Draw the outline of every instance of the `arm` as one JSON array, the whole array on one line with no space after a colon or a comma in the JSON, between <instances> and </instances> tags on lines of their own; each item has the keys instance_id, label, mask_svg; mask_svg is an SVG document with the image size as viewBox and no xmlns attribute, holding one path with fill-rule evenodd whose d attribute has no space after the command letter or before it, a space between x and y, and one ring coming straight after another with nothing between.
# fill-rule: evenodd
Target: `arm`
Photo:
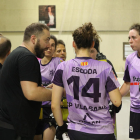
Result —
<instances>
[{"instance_id":1,"label":"arm","mask_svg":"<svg viewBox=\"0 0 140 140\"><path fill-rule=\"evenodd\" d=\"M60 105L61 104L61 100L63 93L64 90L63 87L55 85L54 83L53 85L52 100L51 104L51 108L55 119L58 125L58 127L56 131L56 139L62 139L63 134L66 132L67 132L67 124L65 123L63 123L63 119Z\"/></svg>"},{"instance_id":2,"label":"arm","mask_svg":"<svg viewBox=\"0 0 140 140\"><path fill-rule=\"evenodd\" d=\"M40 86L40 88L37 84L37 83L29 81L20 81L21 87L24 95L28 100L39 101L44 101L51 100L52 91L49 89L45 89L45 88Z\"/></svg>"},{"instance_id":3,"label":"arm","mask_svg":"<svg viewBox=\"0 0 140 140\"><path fill-rule=\"evenodd\" d=\"M118 88L115 89L109 92L109 95L112 102L116 107L119 107L121 104L121 93L120 93Z\"/></svg>"},{"instance_id":4,"label":"arm","mask_svg":"<svg viewBox=\"0 0 140 140\"><path fill-rule=\"evenodd\" d=\"M41 86L41 80L40 67L37 59L34 55L30 55L24 54L20 59L19 57L18 63L19 77L21 88L26 99L27 98L28 100L39 101L43 101L50 100L51 98L51 90L46 89L42 87Z\"/></svg>"},{"instance_id":5,"label":"arm","mask_svg":"<svg viewBox=\"0 0 140 140\"><path fill-rule=\"evenodd\" d=\"M52 90L53 87L53 83L50 84L44 88L51 88ZM66 97L66 92L64 88L63 93L63 97Z\"/></svg>"},{"instance_id":6,"label":"arm","mask_svg":"<svg viewBox=\"0 0 140 140\"><path fill-rule=\"evenodd\" d=\"M123 82L125 83L121 86L120 91L121 95L124 96L127 94L128 94L128 93L130 89L130 82Z\"/></svg>"},{"instance_id":7,"label":"arm","mask_svg":"<svg viewBox=\"0 0 140 140\"><path fill-rule=\"evenodd\" d=\"M66 92L64 88L63 93L63 97L66 97Z\"/></svg>"},{"instance_id":8,"label":"arm","mask_svg":"<svg viewBox=\"0 0 140 140\"><path fill-rule=\"evenodd\" d=\"M124 77L123 78L124 82L120 89L120 92L122 96L124 96L129 92L130 88L130 82L131 80L129 72L129 62L126 58L125 68Z\"/></svg>"},{"instance_id":9,"label":"arm","mask_svg":"<svg viewBox=\"0 0 140 140\"><path fill-rule=\"evenodd\" d=\"M61 100L63 93L64 90L63 87L58 86L54 84L53 83L52 97L51 108L54 115L56 121L58 125L58 126L62 126L63 125L63 121L61 109L60 104L61 104Z\"/></svg>"}]
</instances>

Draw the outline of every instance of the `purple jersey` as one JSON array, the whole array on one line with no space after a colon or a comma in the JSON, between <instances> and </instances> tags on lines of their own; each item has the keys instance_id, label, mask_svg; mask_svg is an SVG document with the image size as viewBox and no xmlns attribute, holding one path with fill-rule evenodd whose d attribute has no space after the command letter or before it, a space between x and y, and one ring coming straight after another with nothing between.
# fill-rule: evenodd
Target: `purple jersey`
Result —
<instances>
[{"instance_id":1,"label":"purple jersey","mask_svg":"<svg viewBox=\"0 0 140 140\"><path fill-rule=\"evenodd\" d=\"M69 126L68 124L68 129L70 129L87 133L96 134L109 134L114 133L113 124L113 119L112 119L108 110L109 109L107 93L119 87L119 84L114 75L112 71L112 67L108 63L100 61L94 60L88 57L77 57L74 59L70 60L66 62L62 62L57 68L53 81L54 84L64 87L66 91L66 95L68 106L69 115L68 118Z\"/></svg>"},{"instance_id":2,"label":"purple jersey","mask_svg":"<svg viewBox=\"0 0 140 140\"><path fill-rule=\"evenodd\" d=\"M51 83L53 77L56 69L59 63L61 63L63 60L62 59L57 57L53 57L50 62L44 65L41 64L41 60L38 60L40 65L40 69L42 80L43 87L44 86L46 86ZM48 101L44 101L42 104L42 105L49 104L51 103Z\"/></svg>"},{"instance_id":3,"label":"purple jersey","mask_svg":"<svg viewBox=\"0 0 140 140\"><path fill-rule=\"evenodd\" d=\"M131 103L130 107L131 105L130 109L131 111L136 113L140 113L140 57L138 57L137 51L131 54L126 58L125 69L124 78L123 78L125 82L130 82L130 97Z\"/></svg>"}]
</instances>

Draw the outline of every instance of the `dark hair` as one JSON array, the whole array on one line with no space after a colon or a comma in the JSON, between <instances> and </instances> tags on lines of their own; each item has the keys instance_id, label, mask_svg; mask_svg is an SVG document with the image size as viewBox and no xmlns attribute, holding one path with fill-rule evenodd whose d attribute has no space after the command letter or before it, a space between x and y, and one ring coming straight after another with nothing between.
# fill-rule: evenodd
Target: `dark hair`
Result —
<instances>
[{"instance_id":1,"label":"dark hair","mask_svg":"<svg viewBox=\"0 0 140 140\"><path fill-rule=\"evenodd\" d=\"M65 48L65 44L63 40L58 40L57 43L57 45L62 44L60 45L64 45Z\"/></svg>"},{"instance_id":2,"label":"dark hair","mask_svg":"<svg viewBox=\"0 0 140 140\"><path fill-rule=\"evenodd\" d=\"M50 35L50 39L53 39L55 43L55 49L57 45L57 39L54 35Z\"/></svg>"},{"instance_id":3,"label":"dark hair","mask_svg":"<svg viewBox=\"0 0 140 140\"><path fill-rule=\"evenodd\" d=\"M101 52L99 51L100 41L102 41L99 35L98 34L95 38L95 42L94 47L97 51L97 52Z\"/></svg>"},{"instance_id":4,"label":"dark hair","mask_svg":"<svg viewBox=\"0 0 140 140\"><path fill-rule=\"evenodd\" d=\"M3 59L11 49L11 41L5 37L1 36L0 35L0 39L4 39L4 41L0 42L0 58Z\"/></svg>"},{"instance_id":5,"label":"dark hair","mask_svg":"<svg viewBox=\"0 0 140 140\"><path fill-rule=\"evenodd\" d=\"M49 4L46 8L46 11L48 11L48 9L50 6L52 10L52 8Z\"/></svg>"},{"instance_id":6,"label":"dark hair","mask_svg":"<svg viewBox=\"0 0 140 140\"><path fill-rule=\"evenodd\" d=\"M96 35L97 37L97 33L96 31L91 23L84 23L86 24L82 25L82 27L77 28L73 33L72 35L74 40L76 44L78 49L83 48L90 48L92 46L93 40L95 40Z\"/></svg>"},{"instance_id":7,"label":"dark hair","mask_svg":"<svg viewBox=\"0 0 140 140\"><path fill-rule=\"evenodd\" d=\"M33 34L34 35L37 37L41 34L43 34L43 30L45 29L49 31L49 27L47 25L40 23L32 23L31 25L27 26L24 33L24 37L23 41L29 41L29 40Z\"/></svg>"},{"instance_id":8,"label":"dark hair","mask_svg":"<svg viewBox=\"0 0 140 140\"><path fill-rule=\"evenodd\" d=\"M99 42L100 44L99 40L95 40L95 44L94 47L97 51L98 53L99 51Z\"/></svg>"},{"instance_id":9,"label":"dark hair","mask_svg":"<svg viewBox=\"0 0 140 140\"><path fill-rule=\"evenodd\" d=\"M140 24L136 23L137 24L133 24L129 29L129 31L133 29L135 29L139 34L140 36Z\"/></svg>"}]
</instances>

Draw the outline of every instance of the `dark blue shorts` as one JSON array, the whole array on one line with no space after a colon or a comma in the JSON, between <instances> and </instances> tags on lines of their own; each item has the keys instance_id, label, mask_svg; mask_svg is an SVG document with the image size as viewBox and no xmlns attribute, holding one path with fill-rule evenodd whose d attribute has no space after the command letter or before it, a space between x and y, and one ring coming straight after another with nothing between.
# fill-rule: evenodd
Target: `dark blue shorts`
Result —
<instances>
[{"instance_id":1,"label":"dark blue shorts","mask_svg":"<svg viewBox=\"0 0 140 140\"><path fill-rule=\"evenodd\" d=\"M38 124L36 128L36 132L35 135L39 135L43 134L44 130L50 127L49 123L42 121L44 120L39 120Z\"/></svg>"},{"instance_id":2,"label":"dark blue shorts","mask_svg":"<svg viewBox=\"0 0 140 140\"><path fill-rule=\"evenodd\" d=\"M130 110L130 117L129 130L129 138L140 139L140 113L131 112Z\"/></svg>"},{"instance_id":3,"label":"dark blue shorts","mask_svg":"<svg viewBox=\"0 0 140 140\"><path fill-rule=\"evenodd\" d=\"M36 132L35 135L39 135L43 134L44 130L50 127L50 126L49 122L43 120L39 120L39 122L36 128ZM50 108L43 108L43 118L48 118L52 112Z\"/></svg>"}]
</instances>

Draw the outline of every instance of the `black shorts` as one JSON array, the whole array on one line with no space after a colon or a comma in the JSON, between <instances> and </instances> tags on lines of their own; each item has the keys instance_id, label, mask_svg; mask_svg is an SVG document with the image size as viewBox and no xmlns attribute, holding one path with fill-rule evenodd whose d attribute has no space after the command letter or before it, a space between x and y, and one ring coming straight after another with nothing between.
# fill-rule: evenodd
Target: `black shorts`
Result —
<instances>
[{"instance_id":1,"label":"black shorts","mask_svg":"<svg viewBox=\"0 0 140 140\"><path fill-rule=\"evenodd\" d=\"M50 124L49 123L44 121L45 120L39 120L38 125L37 124L35 135L42 135L45 130L50 127Z\"/></svg>"},{"instance_id":2,"label":"black shorts","mask_svg":"<svg viewBox=\"0 0 140 140\"><path fill-rule=\"evenodd\" d=\"M91 134L78 131L72 130L68 130L68 134L70 138L70 140L116 140L114 133L112 134Z\"/></svg>"},{"instance_id":3,"label":"black shorts","mask_svg":"<svg viewBox=\"0 0 140 140\"><path fill-rule=\"evenodd\" d=\"M130 117L129 130L129 138L140 139L140 113L131 112L130 110Z\"/></svg>"},{"instance_id":4,"label":"black shorts","mask_svg":"<svg viewBox=\"0 0 140 140\"><path fill-rule=\"evenodd\" d=\"M42 119L41 121L40 119L36 128L36 132L35 135L39 135L43 134L43 133L46 129L50 127L50 126L49 122L45 121ZM43 108L43 118L48 118L52 112L51 109L52 108Z\"/></svg>"}]
</instances>

